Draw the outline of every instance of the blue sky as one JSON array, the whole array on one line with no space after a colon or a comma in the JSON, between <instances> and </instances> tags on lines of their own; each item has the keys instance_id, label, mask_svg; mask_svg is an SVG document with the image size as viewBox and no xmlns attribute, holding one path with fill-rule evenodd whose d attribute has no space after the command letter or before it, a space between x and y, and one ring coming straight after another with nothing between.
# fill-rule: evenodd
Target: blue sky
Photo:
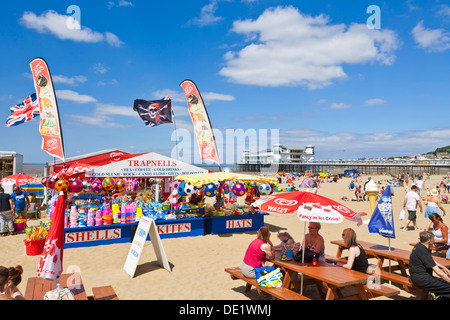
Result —
<instances>
[{"instance_id":1,"label":"blue sky","mask_svg":"<svg viewBox=\"0 0 450 320\"><path fill-rule=\"evenodd\" d=\"M266 143L251 134L260 130L278 130L278 142L290 146L316 145L316 159L345 159L425 153L450 144L449 100L450 56L450 1L427 0L379 1L292 1L256 0L162 1L117 0L73 1L19 1L3 3L0 15L2 68L0 94L0 116L6 121L11 107L35 91L28 62L42 56L49 64L58 100L66 157L115 148L134 153L153 151L170 156L176 142L170 140L174 126L146 127L132 108L134 99L159 99L169 94L173 100L177 129L192 133L193 128L180 82L192 78L202 94L213 126L218 132L220 156L223 163L227 152L245 147L240 142L226 143L225 131L241 129L248 134L247 140L265 147ZM2 149L23 154L25 163L48 162L54 159L40 149L41 139L38 130L38 120L10 128L1 127ZM80 7L81 29L72 30L66 26L69 5ZM371 14L366 11L371 4L380 7L381 29L369 29L366 23ZM193 136L189 144L179 144L185 160L196 163L197 145Z\"/></svg>"}]
</instances>

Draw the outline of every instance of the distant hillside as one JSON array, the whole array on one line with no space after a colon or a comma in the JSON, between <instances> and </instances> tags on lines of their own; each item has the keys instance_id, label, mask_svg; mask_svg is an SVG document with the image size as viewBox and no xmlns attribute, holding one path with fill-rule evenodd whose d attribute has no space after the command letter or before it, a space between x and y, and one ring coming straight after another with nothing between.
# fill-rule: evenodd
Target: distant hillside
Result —
<instances>
[{"instance_id":1,"label":"distant hillside","mask_svg":"<svg viewBox=\"0 0 450 320\"><path fill-rule=\"evenodd\" d=\"M438 153L450 153L450 146L446 146L446 147L437 148L434 152L429 152L425 154L432 154L436 155Z\"/></svg>"}]
</instances>

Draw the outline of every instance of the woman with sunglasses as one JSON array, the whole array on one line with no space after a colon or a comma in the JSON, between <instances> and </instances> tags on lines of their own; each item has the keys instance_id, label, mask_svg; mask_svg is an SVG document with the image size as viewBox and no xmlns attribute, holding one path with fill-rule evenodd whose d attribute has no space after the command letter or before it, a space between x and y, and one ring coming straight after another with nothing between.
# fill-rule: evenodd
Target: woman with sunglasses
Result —
<instances>
[{"instance_id":1,"label":"woman with sunglasses","mask_svg":"<svg viewBox=\"0 0 450 320\"><path fill-rule=\"evenodd\" d=\"M349 253L348 258L346 264L338 262L337 264L345 268L357 271L364 273L368 273L368 268L369 266L367 256L363 248L357 243L356 237L356 233L352 228L348 228L343 230L342 236L344 241L345 246L349 249Z\"/></svg>"},{"instance_id":2,"label":"woman with sunglasses","mask_svg":"<svg viewBox=\"0 0 450 320\"><path fill-rule=\"evenodd\" d=\"M321 226L321 224L317 222L310 222L308 228L309 233L305 235L305 247L307 251L310 251L315 252L316 259L319 261L325 261L324 240L322 236L319 233Z\"/></svg>"}]
</instances>

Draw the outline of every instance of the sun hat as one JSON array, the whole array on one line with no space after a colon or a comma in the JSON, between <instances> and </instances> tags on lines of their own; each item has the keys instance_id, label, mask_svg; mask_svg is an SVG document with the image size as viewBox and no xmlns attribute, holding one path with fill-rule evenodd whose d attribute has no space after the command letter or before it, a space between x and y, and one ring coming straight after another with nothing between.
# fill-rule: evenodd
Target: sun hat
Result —
<instances>
[{"instance_id":1,"label":"sun hat","mask_svg":"<svg viewBox=\"0 0 450 320\"><path fill-rule=\"evenodd\" d=\"M436 188L433 188L430 193L432 196L438 196L438 192Z\"/></svg>"}]
</instances>

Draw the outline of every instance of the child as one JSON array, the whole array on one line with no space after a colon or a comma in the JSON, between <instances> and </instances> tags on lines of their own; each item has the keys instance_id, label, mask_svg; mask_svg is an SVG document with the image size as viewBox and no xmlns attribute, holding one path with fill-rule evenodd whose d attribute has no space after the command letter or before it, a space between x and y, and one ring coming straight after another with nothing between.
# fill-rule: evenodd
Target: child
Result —
<instances>
[{"instance_id":1,"label":"child","mask_svg":"<svg viewBox=\"0 0 450 320\"><path fill-rule=\"evenodd\" d=\"M273 247L274 250L277 251L281 251L283 244L294 244L295 242L291 235L287 232L279 232L278 235L279 240L280 238L281 243L278 245Z\"/></svg>"}]
</instances>

